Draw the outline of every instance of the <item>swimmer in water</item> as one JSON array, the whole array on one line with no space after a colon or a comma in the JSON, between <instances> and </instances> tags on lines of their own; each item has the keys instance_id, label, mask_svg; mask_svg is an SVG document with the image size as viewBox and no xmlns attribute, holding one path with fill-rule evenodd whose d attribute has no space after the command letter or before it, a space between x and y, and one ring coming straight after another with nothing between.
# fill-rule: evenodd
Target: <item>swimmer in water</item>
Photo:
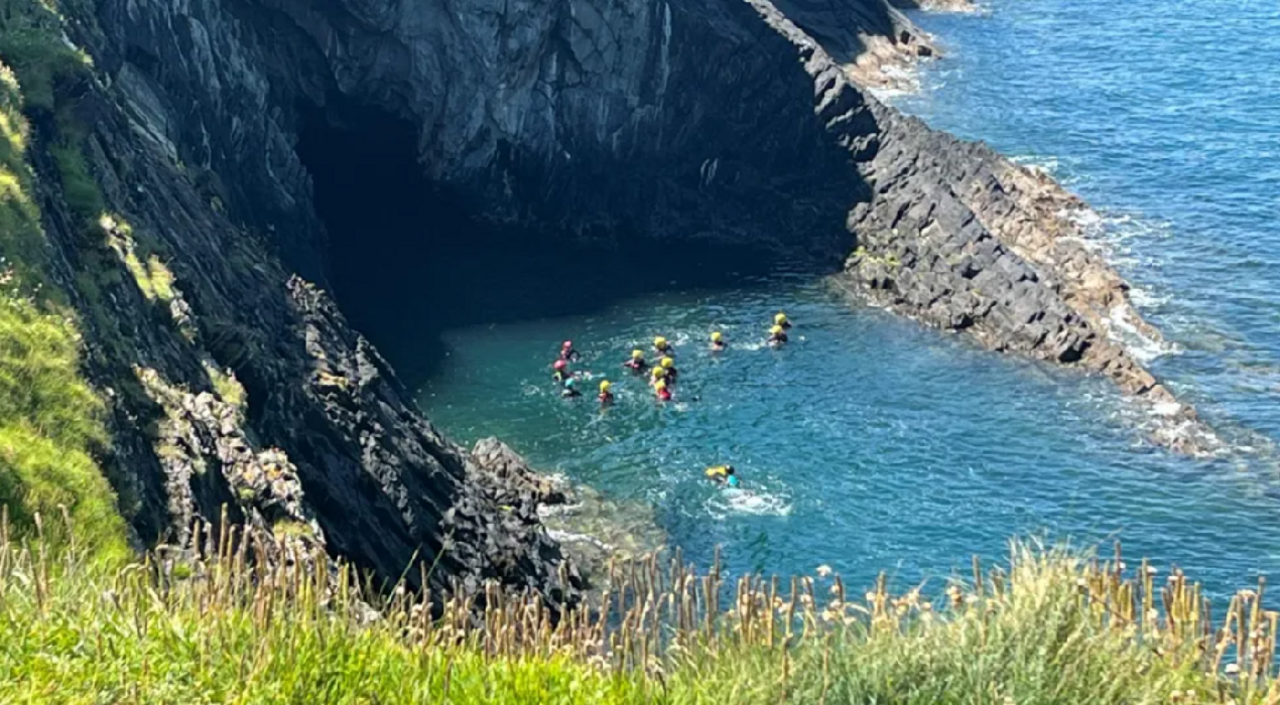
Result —
<instances>
[{"instance_id":1,"label":"swimmer in water","mask_svg":"<svg viewBox=\"0 0 1280 705\"><path fill-rule=\"evenodd\" d=\"M666 356L672 356L674 353L674 349L665 337L659 336L654 339L654 349L659 355Z\"/></svg>"},{"instance_id":2,"label":"swimmer in water","mask_svg":"<svg viewBox=\"0 0 1280 705\"><path fill-rule=\"evenodd\" d=\"M781 325L775 324L770 331L770 336L768 340L768 344L774 347L779 347L788 342L788 336L784 329Z\"/></svg>"},{"instance_id":3,"label":"swimmer in water","mask_svg":"<svg viewBox=\"0 0 1280 705\"><path fill-rule=\"evenodd\" d=\"M599 391L598 400L602 406L606 406L614 402L614 395L611 391L612 383L607 380L601 380L599 387Z\"/></svg>"},{"instance_id":4,"label":"swimmer in water","mask_svg":"<svg viewBox=\"0 0 1280 705\"><path fill-rule=\"evenodd\" d=\"M658 379L654 385L656 398L662 402L672 401L672 393L668 390L666 381L662 379Z\"/></svg>"},{"instance_id":5,"label":"swimmer in water","mask_svg":"<svg viewBox=\"0 0 1280 705\"><path fill-rule=\"evenodd\" d=\"M774 324L788 330L792 326L784 312L778 312L774 318Z\"/></svg>"},{"instance_id":6,"label":"swimmer in water","mask_svg":"<svg viewBox=\"0 0 1280 705\"><path fill-rule=\"evenodd\" d=\"M567 340L562 343L560 354L560 359L567 362L580 359L580 355L577 350L573 348L572 341Z\"/></svg>"},{"instance_id":7,"label":"swimmer in water","mask_svg":"<svg viewBox=\"0 0 1280 705\"><path fill-rule=\"evenodd\" d=\"M570 376L564 382L561 394L562 398L575 398L581 396L581 392L576 389L576 380Z\"/></svg>"},{"instance_id":8,"label":"swimmer in water","mask_svg":"<svg viewBox=\"0 0 1280 705\"><path fill-rule=\"evenodd\" d=\"M710 348L712 352L721 352L727 348L727 344L724 342L722 333L718 331L711 333L710 339L711 341Z\"/></svg>"},{"instance_id":9,"label":"swimmer in water","mask_svg":"<svg viewBox=\"0 0 1280 705\"><path fill-rule=\"evenodd\" d=\"M659 365L654 367L651 372L650 385L655 385L660 381L665 382L667 375L667 369Z\"/></svg>"},{"instance_id":10,"label":"swimmer in water","mask_svg":"<svg viewBox=\"0 0 1280 705\"><path fill-rule=\"evenodd\" d=\"M732 465L721 465L707 468L705 474L714 482L723 488L736 488L740 487L740 482Z\"/></svg>"},{"instance_id":11,"label":"swimmer in water","mask_svg":"<svg viewBox=\"0 0 1280 705\"><path fill-rule=\"evenodd\" d=\"M568 368L568 363L563 358L555 362L553 366L553 373L552 378L555 383L562 383L567 379L572 378Z\"/></svg>"},{"instance_id":12,"label":"swimmer in water","mask_svg":"<svg viewBox=\"0 0 1280 705\"><path fill-rule=\"evenodd\" d=\"M675 384L677 380L678 372L674 365L674 360L670 357L663 357L660 361L660 369L665 370L665 378L668 384Z\"/></svg>"},{"instance_id":13,"label":"swimmer in water","mask_svg":"<svg viewBox=\"0 0 1280 705\"><path fill-rule=\"evenodd\" d=\"M648 366L642 350L637 349L632 351L630 359L621 364L635 373L643 372Z\"/></svg>"}]
</instances>

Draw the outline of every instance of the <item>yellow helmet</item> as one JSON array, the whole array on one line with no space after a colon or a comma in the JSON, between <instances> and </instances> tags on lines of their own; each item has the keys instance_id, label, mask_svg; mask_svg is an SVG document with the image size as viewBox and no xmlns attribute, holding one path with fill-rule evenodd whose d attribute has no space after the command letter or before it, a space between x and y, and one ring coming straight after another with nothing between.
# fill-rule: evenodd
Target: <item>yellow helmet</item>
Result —
<instances>
[{"instance_id":1,"label":"yellow helmet","mask_svg":"<svg viewBox=\"0 0 1280 705\"><path fill-rule=\"evenodd\" d=\"M654 347L660 348L666 345L667 341L665 337L659 336L654 338Z\"/></svg>"},{"instance_id":2,"label":"yellow helmet","mask_svg":"<svg viewBox=\"0 0 1280 705\"><path fill-rule=\"evenodd\" d=\"M787 321L787 317L786 317L785 313L779 312L774 317L775 324L781 325Z\"/></svg>"},{"instance_id":3,"label":"yellow helmet","mask_svg":"<svg viewBox=\"0 0 1280 705\"><path fill-rule=\"evenodd\" d=\"M710 337L713 342L720 342L722 339L722 334L718 331L712 333Z\"/></svg>"},{"instance_id":4,"label":"yellow helmet","mask_svg":"<svg viewBox=\"0 0 1280 705\"><path fill-rule=\"evenodd\" d=\"M658 379L665 377L667 373L666 369L660 366L655 366L653 369L651 374L653 378Z\"/></svg>"},{"instance_id":5,"label":"yellow helmet","mask_svg":"<svg viewBox=\"0 0 1280 705\"><path fill-rule=\"evenodd\" d=\"M610 390L612 385L610 381L606 380L602 380L600 383L599 388L602 393Z\"/></svg>"},{"instance_id":6,"label":"yellow helmet","mask_svg":"<svg viewBox=\"0 0 1280 705\"><path fill-rule=\"evenodd\" d=\"M634 349L631 354L631 358L635 360L639 360L643 359L644 355L643 351L638 349Z\"/></svg>"},{"instance_id":7,"label":"yellow helmet","mask_svg":"<svg viewBox=\"0 0 1280 705\"><path fill-rule=\"evenodd\" d=\"M774 325L770 330L771 333L776 335L783 332L783 329L781 325Z\"/></svg>"},{"instance_id":8,"label":"yellow helmet","mask_svg":"<svg viewBox=\"0 0 1280 705\"><path fill-rule=\"evenodd\" d=\"M670 357L663 357L660 362L662 368L669 369L674 366L674 360Z\"/></svg>"},{"instance_id":9,"label":"yellow helmet","mask_svg":"<svg viewBox=\"0 0 1280 705\"><path fill-rule=\"evenodd\" d=\"M664 380L660 380L656 383L655 388L657 390L663 390L667 388L667 384Z\"/></svg>"}]
</instances>

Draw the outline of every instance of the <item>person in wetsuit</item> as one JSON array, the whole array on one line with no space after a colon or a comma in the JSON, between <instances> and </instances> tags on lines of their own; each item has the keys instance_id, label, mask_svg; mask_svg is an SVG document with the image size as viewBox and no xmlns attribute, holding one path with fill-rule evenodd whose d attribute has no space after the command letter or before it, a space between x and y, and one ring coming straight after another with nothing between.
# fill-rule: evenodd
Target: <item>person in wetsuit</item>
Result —
<instances>
[{"instance_id":1,"label":"person in wetsuit","mask_svg":"<svg viewBox=\"0 0 1280 705\"><path fill-rule=\"evenodd\" d=\"M780 326L785 329L788 329L792 326L784 312L778 312L774 318L774 324Z\"/></svg>"},{"instance_id":2,"label":"person in wetsuit","mask_svg":"<svg viewBox=\"0 0 1280 705\"><path fill-rule=\"evenodd\" d=\"M711 352L719 352L725 350L728 345L724 342L722 333L718 331L711 333L710 339L711 341L710 346Z\"/></svg>"},{"instance_id":3,"label":"person in wetsuit","mask_svg":"<svg viewBox=\"0 0 1280 705\"><path fill-rule=\"evenodd\" d=\"M706 469L706 475L721 487L736 488L740 486L740 482L732 465L721 465L719 466L713 466Z\"/></svg>"},{"instance_id":4,"label":"person in wetsuit","mask_svg":"<svg viewBox=\"0 0 1280 705\"><path fill-rule=\"evenodd\" d=\"M575 398L581 396L581 392L576 389L576 379L571 376L564 380L561 394L562 398Z\"/></svg>"},{"instance_id":5,"label":"person in wetsuit","mask_svg":"<svg viewBox=\"0 0 1280 705\"><path fill-rule=\"evenodd\" d=\"M577 350L573 348L572 341L567 340L562 343L560 354L560 359L567 362L580 359L580 355Z\"/></svg>"},{"instance_id":6,"label":"person in wetsuit","mask_svg":"<svg viewBox=\"0 0 1280 705\"><path fill-rule=\"evenodd\" d=\"M674 349L665 337L659 336L654 339L654 349L659 355L666 356L672 356L674 353Z\"/></svg>"},{"instance_id":7,"label":"person in wetsuit","mask_svg":"<svg viewBox=\"0 0 1280 705\"><path fill-rule=\"evenodd\" d=\"M779 347L788 342L788 336L783 327L780 325L775 324L770 331L770 336L767 342L770 346Z\"/></svg>"},{"instance_id":8,"label":"person in wetsuit","mask_svg":"<svg viewBox=\"0 0 1280 705\"><path fill-rule=\"evenodd\" d=\"M601 380L599 387L599 391L598 400L602 406L612 404L614 400L614 395L611 391L612 383L607 380Z\"/></svg>"},{"instance_id":9,"label":"person in wetsuit","mask_svg":"<svg viewBox=\"0 0 1280 705\"><path fill-rule=\"evenodd\" d=\"M553 373L552 378L555 383L562 383L567 379L571 378L571 373L569 372L567 360L559 359L553 365Z\"/></svg>"},{"instance_id":10,"label":"person in wetsuit","mask_svg":"<svg viewBox=\"0 0 1280 705\"><path fill-rule=\"evenodd\" d=\"M658 379L654 385L656 398L662 402L666 402L672 400L672 393L668 390L666 381L662 379Z\"/></svg>"},{"instance_id":11,"label":"person in wetsuit","mask_svg":"<svg viewBox=\"0 0 1280 705\"><path fill-rule=\"evenodd\" d=\"M660 381L665 382L667 375L667 370L658 364L651 370L650 379L650 385L655 385Z\"/></svg>"},{"instance_id":12,"label":"person in wetsuit","mask_svg":"<svg viewBox=\"0 0 1280 705\"><path fill-rule=\"evenodd\" d=\"M661 369L665 370L665 378L668 384L671 385L676 383L678 372L674 365L674 360L670 357L663 357L660 361L660 365Z\"/></svg>"},{"instance_id":13,"label":"person in wetsuit","mask_svg":"<svg viewBox=\"0 0 1280 705\"><path fill-rule=\"evenodd\" d=\"M637 373L643 372L648 366L642 350L637 349L632 351L630 358L621 365Z\"/></svg>"}]
</instances>

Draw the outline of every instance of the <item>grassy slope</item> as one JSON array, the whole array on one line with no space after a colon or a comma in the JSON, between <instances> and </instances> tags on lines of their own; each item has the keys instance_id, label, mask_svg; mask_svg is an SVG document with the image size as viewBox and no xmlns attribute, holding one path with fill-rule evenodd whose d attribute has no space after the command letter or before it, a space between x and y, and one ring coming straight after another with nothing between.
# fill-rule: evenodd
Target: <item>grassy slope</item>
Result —
<instances>
[{"instance_id":1,"label":"grassy slope","mask_svg":"<svg viewBox=\"0 0 1280 705\"><path fill-rule=\"evenodd\" d=\"M0 23L0 258L0 415L0 505L6 505L17 531L32 530L37 513L56 519L64 506L84 538L107 555L124 556L124 530L111 490L90 454L107 440L100 418L101 402L79 372L80 339L73 316L48 275L49 249L34 196L36 179L26 159L34 135L24 111L33 110L55 115L59 112L58 86L69 75L84 68L81 58L55 35L56 18L41 5L20 0L5 0L6 12ZM80 217L94 217L102 202L74 141L51 147L69 202Z\"/></svg>"},{"instance_id":2,"label":"grassy slope","mask_svg":"<svg viewBox=\"0 0 1280 705\"><path fill-rule=\"evenodd\" d=\"M487 612L487 630L466 625L466 605L453 605L434 623L408 599L391 600L377 620L353 598L351 581L318 581L296 568L266 572L237 557L109 571L98 564L66 556L42 559L11 544L0 546L0 702L11 703L645 703L1061 703L1278 702L1266 679L1219 678L1217 639L1190 625L1191 614L1177 602L1194 594L1189 585L1170 593L1170 609L1157 609L1144 624L1140 611L1122 607L1127 589L1111 572L1060 554L1021 552L1010 575L983 577L983 591L953 589L948 606L935 609L914 592L895 600L881 589L834 606L802 581L798 601L778 600L773 611L722 611L718 627L709 633L699 618L679 629L680 618L661 620L666 645L638 659L622 642L656 637L654 619L639 628L638 611L602 636L595 626L549 630L531 605L509 604L506 616ZM1238 673L1270 672L1266 648L1274 648L1268 614L1248 615L1255 603L1243 598L1231 610L1260 641ZM792 639L782 615L795 609ZM831 578L813 584L837 588Z\"/></svg>"}]
</instances>

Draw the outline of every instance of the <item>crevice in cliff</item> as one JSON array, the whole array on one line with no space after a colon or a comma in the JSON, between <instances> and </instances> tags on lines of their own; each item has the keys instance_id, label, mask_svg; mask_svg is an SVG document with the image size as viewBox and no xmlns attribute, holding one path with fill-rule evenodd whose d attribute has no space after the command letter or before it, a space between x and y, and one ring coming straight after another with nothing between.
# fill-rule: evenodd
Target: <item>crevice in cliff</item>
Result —
<instances>
[{"instance_id":1,"label":"crevice in cliff","mask_svg":"<svg viewBox=\"0 0 1280 705\"><path fill-rule=\"evenodd\" d=\"M327 230L328 282L348 319L374 342L411 386L432 373L446 352L439 334L447 328L590 312L620 299L662 289L710 287L731 283L746 275L763 274L776 264L776 258L747 247L674 239L659 241L620 233L606 238L595 232L588 243L566 231L493 224L465 206L467 195L429 181L417 159L417 136L412 124L386 113L345 103L302 108L297 152L312 178L316 209Z\"/></svg>"}]
</instances>

